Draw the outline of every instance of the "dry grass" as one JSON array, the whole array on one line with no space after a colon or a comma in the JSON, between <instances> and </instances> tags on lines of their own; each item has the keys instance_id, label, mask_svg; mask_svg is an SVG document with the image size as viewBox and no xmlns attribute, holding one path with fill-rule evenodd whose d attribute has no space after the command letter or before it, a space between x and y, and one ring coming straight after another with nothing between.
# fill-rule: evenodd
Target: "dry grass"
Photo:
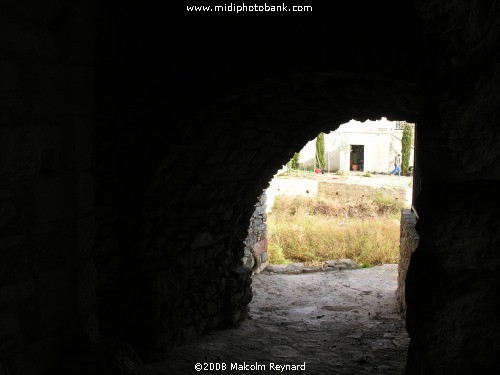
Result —
<instances>
[{"instance_id":1,"label":"dry grass","mask_svg":"<svg viewBox=\"0 0 500 375\"><path fill-rule=\"evenodd\" d=\"M317 264L329 259L351 258L358 263L373 265L388 263L397 263L399 255L399 215L401 208L396 202L379 197L369 201L342 204L329 200L314 198L277 196L272 211L267 219L269 243L269 262L274 263L303 262L310 264Z\"/></svg>"}]
</instances>

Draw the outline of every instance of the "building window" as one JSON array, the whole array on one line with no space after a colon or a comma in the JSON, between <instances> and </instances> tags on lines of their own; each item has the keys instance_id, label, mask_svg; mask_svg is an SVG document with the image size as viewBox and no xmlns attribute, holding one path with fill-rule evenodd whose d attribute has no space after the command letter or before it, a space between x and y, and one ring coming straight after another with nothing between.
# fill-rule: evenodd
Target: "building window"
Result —
<instances>
[{"instance_id":1,"label":"building window","mask_svg":"<svg viewBox=\"0 0 500 375\"><path fill-rule=\"evenodd\" d=\"M398 130L403 130L405 123L405 121L396 121L395 129Z\"/></svg>"}]
</instances>

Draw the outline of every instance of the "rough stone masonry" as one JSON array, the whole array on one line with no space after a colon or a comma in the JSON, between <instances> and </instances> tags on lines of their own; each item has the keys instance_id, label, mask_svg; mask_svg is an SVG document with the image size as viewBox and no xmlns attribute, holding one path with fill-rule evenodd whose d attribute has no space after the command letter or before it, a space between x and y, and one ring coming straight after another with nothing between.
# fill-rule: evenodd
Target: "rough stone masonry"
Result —
<instances>
[{"instance_id":1,"label":"rough stone masonry","mask_svg":"<svg viewBox=\"0 0 500 375\"><path fill-rule=\"evenodd\" d=\"M304 143L349 121L382 118L416 123L414 203L420 217L415 227L420 240L410 259L405 288L407 329L410 337L406 374L413 375L492 373L500 353L500 249L500 126L500 6L498 1L431 0L367 2L314 2L312 12L253 13L189 12L182 2L149 4L90 0L86 1L8 0L0 4L0 373L11 375L135 373L141 362L151 362L179 345L196 339L215 327L230 326L245 317L252 297L251 271L242 265L245 238L256 201L275 173Z\"/></svg>"},{"instance_id":2,"label":"rough stone masonry","mask_svg":"<svg viewBox=\"0 0 500 375\"><path fill-rule=\"evenodd\" d=\"M267 227L266 222L267 218L266 209L266 195L265 190L259 197L255 206L255 210L251 217L247 236L244 243L245 245L243 263L246 267L252 269L254 273L260 273L267 265L267 245L268 241L267 236Z\"/></svg>"}]
</instances>

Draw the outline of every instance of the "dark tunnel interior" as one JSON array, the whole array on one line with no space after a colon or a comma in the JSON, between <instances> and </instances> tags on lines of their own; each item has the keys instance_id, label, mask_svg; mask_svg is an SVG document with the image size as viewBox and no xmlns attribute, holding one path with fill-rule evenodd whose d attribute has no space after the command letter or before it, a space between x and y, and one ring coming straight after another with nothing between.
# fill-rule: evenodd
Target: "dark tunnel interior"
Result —
<instances>
[{"instance_id":1,"label":"dark tunnel interior","mask_svg":"<svg viewBox=\"0 0 500 375\"><path fill-rule=\"evenodd\" d=\"M406 284L407 328L411 340L405 374L493 374L500 349L500 214L500 1L450 1L308 2L311 12L191 12L186 7L203 3L122 3L107 1L6 1L0 4L0 375L49 374L139 374L122 363L150 363L177 346L193 341L216 326L245 319L252 296L250 271L242 266L243 244L255 201L275 173L307 141L324 129L333 129L352 119L403 119L417 124L414 203L419 216L416 228L421 240L411 259Z\"/></svg>"}]
</instances>

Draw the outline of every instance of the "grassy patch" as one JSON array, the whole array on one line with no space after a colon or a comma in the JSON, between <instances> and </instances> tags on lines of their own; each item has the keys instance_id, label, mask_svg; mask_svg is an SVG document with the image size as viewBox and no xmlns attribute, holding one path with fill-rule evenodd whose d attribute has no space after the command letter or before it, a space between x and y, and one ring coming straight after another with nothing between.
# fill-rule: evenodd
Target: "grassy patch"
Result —
<instances>
[{"instance_id":1,"label":"grassy patch","mask_svg":"<svg viewBox=\"0 0 500 375\"><path fill-rule=\"evenodd\" d=\"M286 259L283 253L283 250L278 243L269 243L268 246L268 261L273 264L287 264L292 263L292 261L288 259Z\"/></svg>"},{"instance_id":2,"label":"grassy patch","mask_svg":"<svg viewBox=\"0 0 500 375\"><path fill-rule=\"evenodd\" d=\"M317 264L329 259L349 258L366 267L386 263L397 263L399 256L399 218L395 216L395 211L399 215L401 207L392 200L387 200L382 197L378 197L372 201L366 201L349 204L341 204L334 201L314 198L277 196L273 208L267 220L269 244L268 254L270 263L303 262L310 264Z\"/></svg>"},{"instance_id":3,"label":"grassy patch","mask_svg":"<svg viewBox=\"0 0 500 375\"><path fill-rule=\"evenodd\" d=\"M403 203L392 198L385 197L379 193L374 196L373 202L376 206L379 214L384 215L389 215L393 217L398 218L403 207Z\"/></svg>"},{"instance_id":4,"label":"grassy patch","mask_svg":"<svg viewBox=\"0 0 500 375\"><path fill-rule=\"evenodd\" d=\"M294 196L296 197L278 196L275 199L271 216L276 218L279 221L289 220L291 216L298 220L311 219L310 216L317 217L319 221L322 217L331 218L337 217L342 218L372 218L376 217L383 218L390 216L398 219L403 205L395 199L385 197L381 195L376 195L373 200L369 200L357 201L349 203L342 203L337 201L324 198Z\"/></svg>"}]
</instances>

